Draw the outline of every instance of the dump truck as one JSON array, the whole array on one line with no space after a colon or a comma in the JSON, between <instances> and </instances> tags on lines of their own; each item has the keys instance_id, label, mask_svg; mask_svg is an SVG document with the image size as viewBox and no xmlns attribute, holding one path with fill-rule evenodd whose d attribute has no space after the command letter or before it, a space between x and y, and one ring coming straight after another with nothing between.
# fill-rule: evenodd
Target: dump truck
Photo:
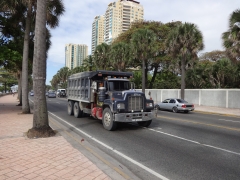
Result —
<instances>
[{"instance_id":1,"label":"dump truck","mask_svg":"<svg viewBox=\"0 0 240 180\"><path fill-rule=\"evenodd\" d=\"M147 99L143 92L136 91L134 84L131 80L133 77L133 72L106 71L108 70L97 70L95 71L90 71L77 73L72 75L68 77L67 89L68 111L68 115L74 115L77 119L89 115L96 119L102 120L103 127L107 130L112 131L116 129L119 122L127 123L131 122L135 122L139 125L144 127L148 127L152 122L153 116L154 103L152 99Z\"/></svg>"}]
</instances>

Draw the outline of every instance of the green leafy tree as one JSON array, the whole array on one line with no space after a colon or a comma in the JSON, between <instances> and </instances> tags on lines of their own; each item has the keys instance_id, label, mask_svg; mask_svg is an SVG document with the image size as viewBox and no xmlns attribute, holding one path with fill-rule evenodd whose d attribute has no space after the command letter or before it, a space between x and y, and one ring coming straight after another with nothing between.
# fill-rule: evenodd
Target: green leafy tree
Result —
<instances>
[{"instance_id":1,"label":"green leafy tree","mask_svg":"<svg viewBox=\"0 0 240 180\"><path fill-rule=\"evenodd\" d=\"M229 29L228 31L223 33L222 35L223 45L226 49L227 54L233 62L240 61L240 9L236 9L230 16L229 21Z\"/></svg>"},{"instance_id":2,"label":"green leafy tree","mask_svg":"<svg viewBox=\"0 0 240 180\"><path fill-rule=\"evenodd\" d=\"M97 69L108 70L110 65L109 58L110 49L110 45L106 44L107 43L102 43L102 44L97 46L94 53L94 63Z\"/></svg>"},{"instance_id":3,"label":"green leafy tree","mask_svg":"<svg viewBox=\"0 0 240 180\"><path fill-rule=\"evenodd\" d=\"M203 37L201 32L196 25L195 25L191 23L184 23L173 29L169 35L169 36L166 42L168 49L169 53L175 58L179 59L179 60L181 64L181 98L184 99L185 93L185 77L186 65L189 60L192 61L197 59L197 53L201 50L202 50L204 46L203 41Z\"/></svg>"},{"instance_id":4,"label":"green leafy tree","mask_svg":"<svg viewBox=\"0 0 240 180\"><path fill-rule=\"evenodd\" d=\"M156 51L156 47L155 45L157 37L153 31L148 29L139 29L132 35L131 42L131 54L133 58L131 59L138 59L142 64L142 92L145 93L146 82L148 69L145 67L149 65L148 61Z\"/></svg>"},{"instance_id":5,"label":"green leafy tree","mask_svg":"<svg viewBox=\"0 0 240 180\"><path fill-rule=\"evenodd\" d=\"M83 60L83 62L82 66L83 66L85 71L92 71L93 69L97 69L96 68L94 65L94 59L92 55L89 55L88 57Z\"/></svg>"},{"instance_id":6,"label":"green leafy tree","mask_svg":"<svg viewBox=\"0 0 240 180\"><path fill-rule=\"evenodd\" d=\"M130 57L129 58L130 53L130 49L129 45L123 42L118 42L120 43L116 43L111 46L110 55L111 62L113 69L114 70L121 71L125 71L128 66Z\"/></svg>"}]
</instances>

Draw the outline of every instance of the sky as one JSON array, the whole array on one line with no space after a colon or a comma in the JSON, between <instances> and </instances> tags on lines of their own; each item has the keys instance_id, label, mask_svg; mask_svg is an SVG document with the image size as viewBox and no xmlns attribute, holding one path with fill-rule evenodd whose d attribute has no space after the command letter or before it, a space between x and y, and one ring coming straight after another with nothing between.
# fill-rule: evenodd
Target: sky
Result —
<instances>
[{"instance_id":1,"label":"sky","mask_svg":"<svg viewBox=\"0 0 240 180\"><path fill-rule=\"evenodd\" d=\"M159 21L163 23L167 23L173 21L179 21L183 22L194 23L203 34L204 44L205 48L199 53L210 52L216 50L224 50L222 44L221 35L228 30L229 24L229 18L232 12L240 8L240 0L138 0L144 9L144 20ZM108 4L118 0L63 0L65 8L65 13L60 18L60 22L57 28L50 30L52 36L51 40L52 44L48 52L47 67L47 75L46 84L49 85L52 78L61 68L65 66L65 45L70 43L77 44L86 44L88 47L88 53L91 54L91 42L92 24L95 16L101 15L105 14Z\"/></svg>"}]
</instances>

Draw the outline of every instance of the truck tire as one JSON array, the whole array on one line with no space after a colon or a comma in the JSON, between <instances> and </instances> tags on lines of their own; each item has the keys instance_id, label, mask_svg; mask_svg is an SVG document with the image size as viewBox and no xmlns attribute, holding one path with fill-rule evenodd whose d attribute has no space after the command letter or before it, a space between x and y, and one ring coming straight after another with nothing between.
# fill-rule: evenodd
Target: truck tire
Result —
<instances>
[{"instance_id":1,"label":"truck tire","mask_svg":"<svg viewBox=\"0 0 240 180\"><path fill-rule=\"evenodd\" d=\"M78 118L83 116L83 113L79 106L79 102L75 102L74 104L73 111L74 117Z\"/></svg>"},{"instance_id":2,"label":"truck tire","mask_svg":"<svg viewBox=\"0 0 240 180\"><path fill-rule=\"evenodd\" d=\"M68 101L68 115L73 115L73 103L74 105L73 101Z\"/></svg>"},{"instance_id":3,"label":"truck tire","mask_svg":"<svg viewBox=\"0 0 240 180\"><path fill-rule=\"evenodd\" d=\"M140 126L147 127L151 124L152 120L148 120L150 121L139 121L137 122Z\"/></svg>"},{"instance_id":4,"label":"truck tire","mask_svg":"<svg viewBox=\"0 0 240 180\"><path fill-rule=\"evenodd\" d=\"M113 115L110 109L109 108L105 108L103 112L103 115L102 122L105 129L111 131L115 130L117 127L117 123L113 121Z\"/></svg>"}]
</instances>

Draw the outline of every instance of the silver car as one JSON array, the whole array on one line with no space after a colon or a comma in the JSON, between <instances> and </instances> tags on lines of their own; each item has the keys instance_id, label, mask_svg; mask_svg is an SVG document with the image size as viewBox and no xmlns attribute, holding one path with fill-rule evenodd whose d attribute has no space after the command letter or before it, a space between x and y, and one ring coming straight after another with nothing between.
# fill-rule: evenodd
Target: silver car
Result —
<instances>
[{"instance_id":1,"label":"silver car","mask_svg":"<svg viewBox=\"0 0 240 180\"><path fill-rule=\"evenodd\" d=\"M194 109L194 104L190 103L189 103L186 101L182 99L176 98L169 98L155 105L155 109L156 107L159 111L160 109L165 110L170 110L176 113L180 111L182 111L186 113L190 112L188 111L193 111Z\"/></svg>"},{"instance_id":2,"label":"silver car","mask_svg":"<svg viewBox=\"0 0 240 180\"><path fill-rule=\"evenodd\" d=\"M56 98L56 94L55 91L49 91L48 94L48 98Z\"/></svg>"}]
</instances>

